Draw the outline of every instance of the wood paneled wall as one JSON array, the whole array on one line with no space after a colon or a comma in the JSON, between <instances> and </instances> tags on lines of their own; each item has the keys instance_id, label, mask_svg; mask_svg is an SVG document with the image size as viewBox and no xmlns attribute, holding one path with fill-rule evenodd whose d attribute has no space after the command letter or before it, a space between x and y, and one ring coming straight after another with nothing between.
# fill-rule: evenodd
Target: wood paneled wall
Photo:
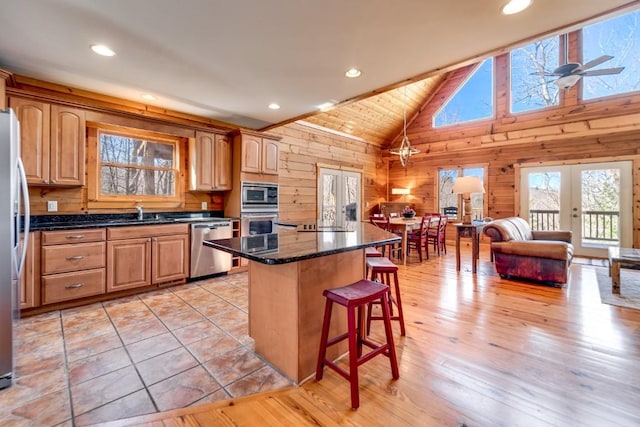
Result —
<instances>
[{"instance_id":1,"label":"wood paneled wall","mask_svg":"<svg viewBox=\"0 0 640 427\"><path fill-rule=\"evenodd\" d=\"M488 205L487 215L496 218L511 216L516 213L516 181L513 165L520 163L562 162L566 163L608 161L624 158L634 160L633 198L634 202L634 240L636 248L640 246L640 97L637 93L629 96L617 96L586 102L580 101L578 86L562 92L560 106L530 113L514 115L509 112L508 55L496 57L496 118L463 125L457 125L434 129L431 124L433 114L440 105L436 100L447 100L456 89L457 85L468 72L467 68L457 71L443 85L434 100L408 128L409 140L423 152L412 157L406 170L392 155L383 154L389 165L389 187L410 187L413 194L404 197L417 206L419 211L437 211L437 169L482 165L488 166L488 181L486 185Z\"/></svg>"},{"instance_id":2,"label":"wood paneled wall","mask_svg":"<svg viewBox=\"0 0 640 427\"><path fill-rule=\"evenodd\" d=\"M362 205L363 218L368 218L368 212L373 210L379 202L384 201L386 196L387 174L386 164L381 160L380 148L369 143L334 134L299 124L294 123L270 130L270 133L281 135L280 148L280 171L279 175L280 205L280 219L291 220L316 218L317 202L317 166L357 171L362 173L363 198Z\"/></svg>"}]
</instances>

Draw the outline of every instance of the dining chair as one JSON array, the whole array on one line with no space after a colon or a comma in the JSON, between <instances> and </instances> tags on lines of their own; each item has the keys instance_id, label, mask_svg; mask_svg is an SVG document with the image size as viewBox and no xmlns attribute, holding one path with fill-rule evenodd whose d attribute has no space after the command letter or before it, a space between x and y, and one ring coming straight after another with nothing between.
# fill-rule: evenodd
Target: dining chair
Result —
<instances>
[{"instance_id":1,"label":"dining chair","mask_svg":"<svg viewBox=\"0 0 640 427\"><path fill-rule=\"evenodd\" d=\"M431 220L431 216L422 216L420 224L419 229L408 235L407 246L407 256L408 256L412 247L417 249L419 257L420 262L422 262L422 247L424 246L426 250L426 258L429 259L428 251L427 234Z\"/></svg>"},{"instance_id":2,"label":"dining chair","mask_svg":"<svg viewBox=\"0 0 640 427\"><path fill-rule=\"evenodd\" d=\"M398 234L393 231L390 225L389 218L382 216L383 217L378 216L370 215L369 219L370 223L386 231L388 231L398 235ZM390 256L396 258L401 259L402 255L402 243L398 243L394 244L391 244L381 247L383 256L385 256L386 250L386 246L389 246Z\"/></svg>"},{"instance_id":3,"label":"dining chair","mask_svg":"<svg viewBox=\"0 0 640 427\"><path fill-rule=\"evenodd\" d=\"M435 221L434 219L434 227L429 229L428 233L427 244L432 244L433 246L434 253L440 254L442 252L446 253L446 226L448 219L445 215L439 215Z\"/></svg>"}]
</instances>

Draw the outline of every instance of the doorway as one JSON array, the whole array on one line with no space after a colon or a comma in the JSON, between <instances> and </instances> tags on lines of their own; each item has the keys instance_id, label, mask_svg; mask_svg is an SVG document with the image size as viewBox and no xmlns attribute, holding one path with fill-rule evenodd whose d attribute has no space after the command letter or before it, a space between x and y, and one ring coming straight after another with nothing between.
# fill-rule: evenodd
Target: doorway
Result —
<instances>
[{"instance_id":1,"label":"doorway","mask_svg":"<svg viewBox=\"0 0 640 427\"><path fill-rule=\"evenodd\" d=\"M361 216L360 212L361 186L361 174L357 172L346 171L327 168L319 168L319 175L317 192L318 198L318 219L343 227L346 221L359 221Z\"/></svg>"},{"instance_id":2,"label":"doorway","mask_svg":"<svg viewBox=\"0 0 640 427\"><path fill-rule=\"evenodd\" d=\"M618 161L613 162L534 167L521 167L520 184L521 197L520 202L522 217L528 220L533 230L571 230L573 234L572 242L574 246L575 255L591 257L606 258L608 246L631 247L633 234L632 223L632 161Z\"/></svg>"}]
</instances>

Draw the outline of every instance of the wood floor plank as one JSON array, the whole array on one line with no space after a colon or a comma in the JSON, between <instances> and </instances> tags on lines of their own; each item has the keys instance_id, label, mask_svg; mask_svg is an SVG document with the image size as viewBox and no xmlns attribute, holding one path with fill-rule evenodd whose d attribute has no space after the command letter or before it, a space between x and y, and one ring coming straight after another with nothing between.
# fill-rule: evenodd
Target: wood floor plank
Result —
<instances>
[{"instance_id":1,"label":"wood floor plank","mask_svg":"<svg viewBox=\"0 0 640 427\"><path fill-rule=\"evenodd\" d=\"M640 425L640 311L601 304L595 273L596 266L573 264L569 284L560 288L500 278L495 272L484 247L476 276L470 273L469 251L463 251L462 271L455 270L455 251L420 262L411 258L407 266L400 266L400 279L407 331L407 337L400 337L397 322L393 325L401 379L392 381L387 357L376 357L359 368L361 407L355 411L350 408L349 384L335 372L326 370L322 381L310 380L298 387L104 424L110 427L135 425L148 426L157 425L186 427L278 425L285 426L499 426L542 426L575 425L600 427ZM371 338L383 339L383 327L378 321L372 328ZM345 358L338 363L346 366Z\"/></svg>"}]
</instances>

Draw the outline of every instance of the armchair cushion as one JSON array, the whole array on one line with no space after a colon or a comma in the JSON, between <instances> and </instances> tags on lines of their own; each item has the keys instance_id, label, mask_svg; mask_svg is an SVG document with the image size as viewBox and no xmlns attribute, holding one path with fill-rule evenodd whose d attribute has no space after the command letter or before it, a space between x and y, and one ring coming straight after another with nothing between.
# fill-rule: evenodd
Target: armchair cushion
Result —
<instances>
[{"instance_id":1,"label":"armchair cushion","mask_svg":"<svg viewBox=\"0 0 640 427\"><path fill-rule=\"evenodd\" d=\"M547 282L560 283L566 283L568 279L568 272L573 256L573 247L571 243L572 231L533 231L524 219L517 217L512 217L493 221L486 225L483 230L484 234L491 238L491 250L494 257L497 272L502 276L511 276Z\"/></svg>"}]
</instances>

